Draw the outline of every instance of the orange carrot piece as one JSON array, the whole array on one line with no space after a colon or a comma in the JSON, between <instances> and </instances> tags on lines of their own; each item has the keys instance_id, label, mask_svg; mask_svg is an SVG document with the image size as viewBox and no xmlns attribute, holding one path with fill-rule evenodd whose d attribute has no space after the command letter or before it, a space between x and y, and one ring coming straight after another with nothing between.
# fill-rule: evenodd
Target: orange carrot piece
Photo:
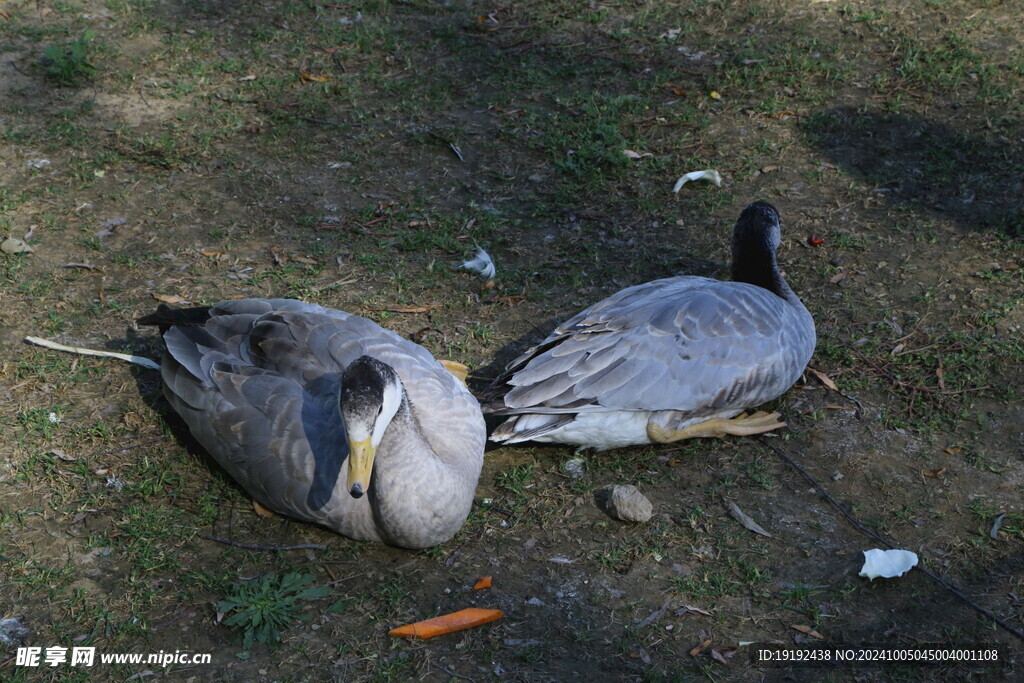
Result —
<instances>
[{"instance_id":1,"label":"orange carrot piece","mask_svg":"<svg viewBox=\"0 0 1024 683\"><path fill-rule=\"evenodd\" d=\"M503 611L494 609L468 608L456 612L396 628L389 631L389 635L404 637L426 639L485 624L503 617Z\"/></svg>"},{"instance_id":2,"label":"orange carrot piece","mask_svg":"<svg viewBox=\"0 0 1024 683\"><path fill-rule=\"evenodd\" d=\"M491 588L492 584L492 576L485 576L478 579L478 580L474 586L474 590L479 590Z\"/></svg>"}]
</instances>

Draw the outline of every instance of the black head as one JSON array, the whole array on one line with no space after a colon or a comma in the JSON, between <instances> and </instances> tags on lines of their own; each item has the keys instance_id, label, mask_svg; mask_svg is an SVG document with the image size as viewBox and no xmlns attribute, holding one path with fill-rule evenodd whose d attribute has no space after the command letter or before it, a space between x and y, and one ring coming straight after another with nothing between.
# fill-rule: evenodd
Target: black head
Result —
<instances>
[{"instance_id":1,"label":"black head","mask_svg":"<svg viewBox=\"0 0 1024 683\"><path fill-rule=\"evenodd\" d=\"M389 365L369 356L364 355L358 358L350 364L342 374L342 385L340 397L341 406L349 411L358 412L362 409L377 409L383 402L386 385L395 377L394 371Z\"/></svg>"},{"instance_id":2,"label":"black head","mask_svg":"<svg viewBox=\"0 0 1024 683\"><path fill-rule=\"evenodd\" d=\"M777 210L771 205L765 202L758 201L747 206L741 213L735 225L732 238L732 280L740 282L744 282L765 288L780 296L785 296L786 287L776 264L776 252L781 242L781 221Z\"/></svg>"},{"instance_id":3,"label":"black head","mask_svg":"<svg viewBox=\"0 0 1024 683\"><path fill-rule=\"evenodd\" d=\"M781 219L775 207L766 202L759 201L750 204L742 211L734 227L732 247L735 255L737 248L741 249L748 245L752 248L762 249L766 247L774 253L781 242Z\"/></svg>"}]
</instances>

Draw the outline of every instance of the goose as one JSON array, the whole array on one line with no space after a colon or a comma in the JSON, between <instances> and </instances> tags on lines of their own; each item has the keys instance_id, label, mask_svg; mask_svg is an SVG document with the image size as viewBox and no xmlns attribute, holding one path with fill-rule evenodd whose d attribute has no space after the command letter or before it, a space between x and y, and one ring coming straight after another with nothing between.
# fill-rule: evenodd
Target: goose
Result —
<instances>
[{"instance_id":1,"label":"goose","mask_svg":"<svg viewBox=\"0 0 1024 683\"><path fill-rule=\"evenodd\" d=\"M688 438L761 433L785 427L779 413L743 412L781 395L797 381L813 354L816 342L814 320L778 270L776 253L782 239L779 213L767 202L754 202L742 210L732 235L732 282L688 275L661 279L624 289L560 324L546 339L513 361L491 385L483 412L506 418L493 431L489 439L507 445L527 441L567 444L599 451L644 444L673 442Z\"/></svg>"},{"instance_id":2,"label":"goose","mask_svg":"<svg viewBox=\"0 0 1024 683\"><path fill-rule=\"evenodd\" d=\"M166 347L161 366L164 394L199 443L256 501L279 514L323 526L355 540L378 541L405 548L425 548L448 541L462 526L469 513L482 466L487 433L479 404L464 385L425 349L365 318L313 304L283 299L246 299L221 302L209 308L175 310L164 306L138 323L160 326Z\"/></svg>"}]
</instances>

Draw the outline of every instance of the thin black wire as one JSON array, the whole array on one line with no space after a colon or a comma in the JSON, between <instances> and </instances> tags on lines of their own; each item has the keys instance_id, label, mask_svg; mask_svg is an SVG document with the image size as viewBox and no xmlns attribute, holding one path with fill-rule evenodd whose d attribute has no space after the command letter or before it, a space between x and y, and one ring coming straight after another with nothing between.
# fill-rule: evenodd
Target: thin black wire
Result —
<instances>
[{"instance_id":1,"label":"thin black wire","mask_svg":"<svg viewBox=\"0 0 1024 683\"><path fill-rule=\"evenodd\" d=\"M861 532L889 548L894 548L893 544L874 531L865 526L832 497L822 485L799 464L783 451L768 442L762 437L755 437L759 442L772 451L799 473L819 492L826 501L842 514L845 519ZM972 600L958 589L931 571L918 564L914 568L924 574L937 584L947 590L973 609L993 621L1002 628L1024 642L1024 633Z\"/></svg>"}]
</instances>

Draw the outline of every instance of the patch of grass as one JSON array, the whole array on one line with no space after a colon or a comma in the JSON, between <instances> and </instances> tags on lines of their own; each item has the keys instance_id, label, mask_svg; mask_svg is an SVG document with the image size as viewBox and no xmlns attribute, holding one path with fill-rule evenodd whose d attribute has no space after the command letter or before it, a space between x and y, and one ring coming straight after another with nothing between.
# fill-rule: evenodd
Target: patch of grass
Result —
<instances>
[{"instance_id":1,"label":"patch of grass","mask_svg":"<svg viewBox=\"0 0 1024 683\"><path fill-rule=\"evenodd\" d=\"M80 85L90 80L96 71L96 67L88 60L93 52L93 43L96 38L96 32L90 29L85 31L78 38L59 45L51 45L45 51L43 61L47 76L58 84L68 86L75 86Z\"/></svg>"},{"instance_id":2,"label":"patch of grass","mask_svg":"<svg viewBox=\"0 0 1024 683\"><path fill-rule=\"evenodd\" d=\"M218 602L217 610L226 615L225 625L243 629L243 646L246 651L250 650L255 641L273 646L279 642L283 631L298 621L310 621L310 616L302 612L306 601L326 597L331 590L326 586L310 586L314 579L313 575L299 572L290 572L282 576L267 574L250 582L240 583L233 593Z\"/></svg>"}]
</instances>

